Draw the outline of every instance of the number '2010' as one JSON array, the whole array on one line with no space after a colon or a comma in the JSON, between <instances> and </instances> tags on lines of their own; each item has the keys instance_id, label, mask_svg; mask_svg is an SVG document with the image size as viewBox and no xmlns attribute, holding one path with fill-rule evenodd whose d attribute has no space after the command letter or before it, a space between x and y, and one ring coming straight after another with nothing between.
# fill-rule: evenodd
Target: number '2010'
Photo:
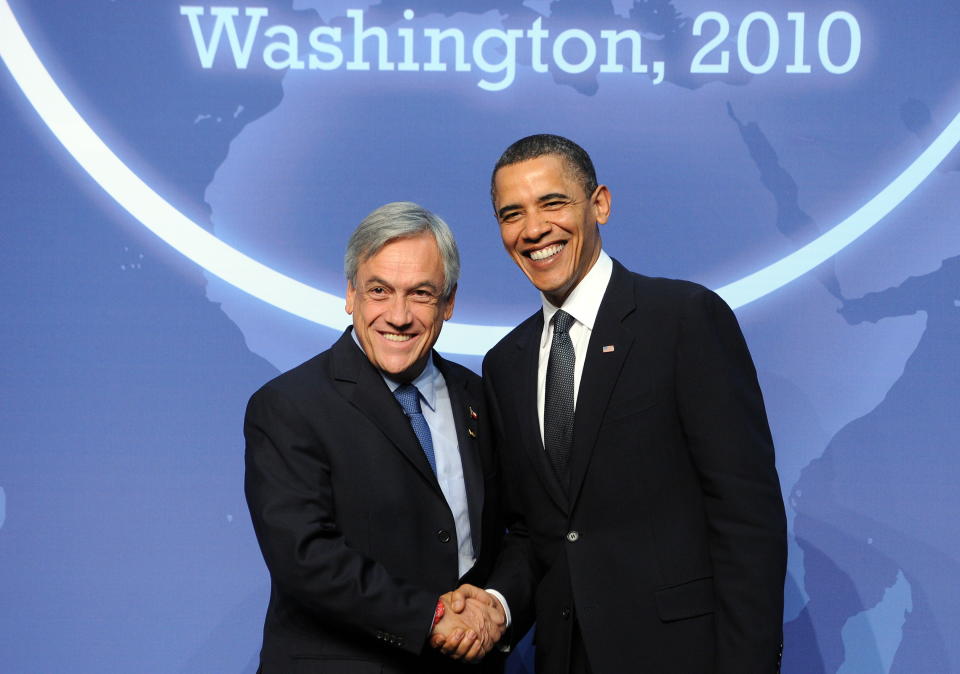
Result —
<instances>
[{"instance_id":1,"label":"number '2010'","mask_svg":"<svg viewBox=\"0 0 960 674\"><path fill-rule=\"evenodd\" d=\"M820 26L817 45L819 60L824 69L833 74L844 74L850 72L859 60L861 49L861 33L858 21L851 13L843 11L835 11L826 16ZM736 42L738 59L744 70L752 74L761 74L770 71L778 60L780 49L780 31L775 19L768 12L754 11L745 16L738 29ZM722 74L729 73L730 51L719 48L730 36L730 22L724 14L714 11L707 11L697 16L693 25L693 36L702 36L708 23L716 24L718 32L696 52L691 63L690 73ZM805 61L804 41L806 16L804 12L789 12L786 19L793 24L794 41L793 60L785 67L786 73L811 73L811 65ZM841 62L834 61L829 49L829 40L832 28L839 23L845 24L849 35L849 49L845 60ZM768 46L765 59L761 62L752 61L747 46L751 31L766 31ZM714 51L718 52L719 58L714 55Z\"/></svg>"}]
</instances>

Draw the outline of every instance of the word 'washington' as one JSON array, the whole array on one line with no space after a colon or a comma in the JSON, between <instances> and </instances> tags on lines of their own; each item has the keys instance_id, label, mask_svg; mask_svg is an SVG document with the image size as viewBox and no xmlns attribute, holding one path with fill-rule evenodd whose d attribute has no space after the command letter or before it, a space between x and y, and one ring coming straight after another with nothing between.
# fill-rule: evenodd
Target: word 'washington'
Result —
<instances>
[{"instance_id":1,"label":"word 'washington'","mask_svg":"<svg viewBox=\"0 0 960 674\"><path fill-rule=\"evenodd\" d=\"M347 19L352 21L352 40L348 40L350 59L345 58L342 28L333 26L316 26L306 37L311 52L303 58L300 47L301 35L291 25L275 24L261 28L270 13L265 7L248 7L241 11L239 7L218 6L207 9L200 6L180 6L180 13L188 19L200 63L203 68L212 68L219 52L228 50L236 69L247 69L258 37L268 40L261 50L263 64L272 69L348 70L413 71L441 72L451 65L455 71L471 71L473 67L494 78L478 80L477 85L484 90L499 91L512 85L516 73L518 40L528 50L532 71L545 74L552 67L571 74L583 73L597 62L598 41L586 31L574 28L562 31L548 44L551 34L537 17L527 29L485 29L475 36L470 47L471 62L467 60L467 38L459 28L423 28L419 45L425 45L430 59L418 62L415 52L415 30L411 27L397 27L395 36L382 27L364 25L364 10L352 9L346 12ZM641 34L634 30L600 30L600 41L605 48L605 61L598 66L601 73L623 73L626 67L617 60L621 52L626 52L629 73L648 73L648 65L641 63ZM655 84L663 80L663 62L652 63ZM412 9L403 12L403 20L410 21L415 17ZM444 56L453 58L451 64L441 56L441 45ZM221 50L225 35L226 48Z\"/></svg>"}]
</instances>

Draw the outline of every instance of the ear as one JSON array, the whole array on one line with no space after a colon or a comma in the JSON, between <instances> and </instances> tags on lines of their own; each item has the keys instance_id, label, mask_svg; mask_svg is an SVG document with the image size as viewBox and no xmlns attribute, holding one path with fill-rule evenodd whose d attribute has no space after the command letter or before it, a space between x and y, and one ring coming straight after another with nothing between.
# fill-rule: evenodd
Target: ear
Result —
<instances>
[{"instance_id":1,"label":"ear","mask_svg":"<svg viewBox=\"0 0 960 674\"><path fill-rule=\"evenodd\" d=\"M355 290L351 281L348 281L347 285L346 298L345 310L347 314L352 315L354 308L354 303L356 298L356 294Z\"/></svg>"},{"instance_id":2,"label":"ear","mask_svg":"<svg viewBox=\"0 0 960 674\"><path fill-rule=\"evenodd\" d=\"M443 320L446 321L452 317L454 308L457 288L456 284L452 289L450 295L445 301L445 305L443 311Z\"/></svg>"},{"instance_id":3,"label":"ear","mask_svg":"<svg viewBox=\"0 0 960 674\"><path fill-rule=\"evenodd\" d=\"M591 198L591 206L594 211L596 221L598 225L605 224L609 218L611 206L611 197L609 189L606 185L599 185L596 189Z\"/></svg>"}]
</instances>

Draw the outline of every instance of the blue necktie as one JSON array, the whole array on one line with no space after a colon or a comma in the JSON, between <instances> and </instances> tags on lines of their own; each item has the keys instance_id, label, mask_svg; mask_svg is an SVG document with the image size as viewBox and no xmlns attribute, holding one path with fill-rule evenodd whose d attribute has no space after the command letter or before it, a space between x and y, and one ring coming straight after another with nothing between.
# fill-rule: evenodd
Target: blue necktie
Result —
<instances>
[{"instance_id":1,"label":"blue necktie","mask_svg":"<svg viewBox=\"0 0 960 674\"><path fill-rule=\"evenodd\" d=\"M408 418L434 474L437 472L435 457L430 429L422 412L419 390L413 384L404 384L395 389L393 393Z\"/></svg>"}]
</instances>

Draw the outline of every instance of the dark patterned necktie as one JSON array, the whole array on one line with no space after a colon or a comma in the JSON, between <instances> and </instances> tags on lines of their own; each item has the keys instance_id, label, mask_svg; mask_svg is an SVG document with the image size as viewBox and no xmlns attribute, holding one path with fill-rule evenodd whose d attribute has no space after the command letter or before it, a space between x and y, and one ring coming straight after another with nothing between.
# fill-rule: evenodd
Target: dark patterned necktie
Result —
<instances>
[{"instance_id":1,"label":"dark patterned necktie","mask_svg":"<svg viewBox=\"0 0 960 674\"><path fill-rule=\"evenodd\" d=\"M573 440L574 406L574 381L575 355L569 330L574 321L573 316L559 309L553 317L553 335L547 370L544 413L544 446L555 472L562 483L566 483L566 472Z\"/></svg>"},{"instance_id":2,"label":"dark patterned necktie","mask_svg":"<svg viewBox=\"0 0 960 674\"><path fill-rule=\"evenodd\" d=\"M413 384L404 384L395 389L393 393L403 409L408 418L434 474L437 472L435 455L429 426L422 412L419 390Z\"/></svg>"}]
</instances>

